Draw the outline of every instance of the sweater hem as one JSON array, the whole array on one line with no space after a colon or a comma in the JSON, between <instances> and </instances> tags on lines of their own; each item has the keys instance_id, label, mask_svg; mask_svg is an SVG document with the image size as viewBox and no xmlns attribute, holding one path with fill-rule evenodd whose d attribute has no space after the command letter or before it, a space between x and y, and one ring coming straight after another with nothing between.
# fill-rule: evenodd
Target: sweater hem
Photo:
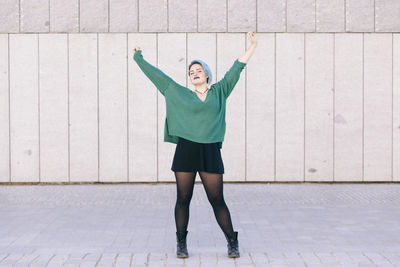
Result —
<instances>
[{"instance_id":1,"label":"sweater hem","mask_svg":"<svg viewBox=\"0 0 400 267\"><path fill-rule=\"evenodd\" d=\"M189 140L194 142L203 143L210 143L223 142L224 140L208 141L202 140L195 137L194 137L187 135L178 134L170 133L171 136L181 137Z\"/></svg>"},{"instance_id":2,"label":"sweater hem","mask_svg":"<svg viewBox=\"0 0 400 267\"><path fill-rule=\"evenodd\" d=\"M207 141L201 140L197 138L186 135L179 134L169 133L169 136L164 138L164 139L165 142L169 142L177 144L178 142L178 137L180 137L194 142L203 143L216 143L220 142L220 144L219 148L222 148L222 144L224 140L211 141Z\"/></svg>"}]
</instances>

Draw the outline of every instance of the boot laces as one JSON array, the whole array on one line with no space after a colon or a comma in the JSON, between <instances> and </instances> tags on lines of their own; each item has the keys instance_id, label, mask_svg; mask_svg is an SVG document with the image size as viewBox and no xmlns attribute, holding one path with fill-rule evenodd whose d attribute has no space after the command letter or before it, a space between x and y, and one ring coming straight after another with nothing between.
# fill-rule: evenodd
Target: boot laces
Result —
<instances>
[{"instance_id":1,"label":"boot laces","mask_svg":"<svg viewBox=\"0 0 400 267\"><path fill-rule=\"evenodd\" d=\"M238 250L238 242L237 242L234 240L230 240L229 244L229 248L232 250Z\"/></svg>"},{"instance_id":2,"label":"boot laces","mask_svg":"<svg viewBox=\"0 0 400 267\"><path fill-rule=\"evenodd\" d=\"M228 247L232 250L238 250L238 243L237 238L236 240L233 236L229 236L228 239L229 243L228 241Z\"/></svg>"},{"instance_id":3,"label":"boot laces","mask_svg":"<svg viewBox=\"0 0 400 267\"><path fill-rule=\"evenodd\" d=\"M186 249L186 245L183 243L179 243L179 248L182 250Z\"/></svg>"},{"instance_id":4,"label":"boot laces","mask_svg":"<svg viewBox=\"0 0 400 267\"><path fill-rule=\"evenodd\" d=\"M185 249L186 248L186 244L185 239L178 239L178 245L180 249Z\"/></svg>"}]
</instances>

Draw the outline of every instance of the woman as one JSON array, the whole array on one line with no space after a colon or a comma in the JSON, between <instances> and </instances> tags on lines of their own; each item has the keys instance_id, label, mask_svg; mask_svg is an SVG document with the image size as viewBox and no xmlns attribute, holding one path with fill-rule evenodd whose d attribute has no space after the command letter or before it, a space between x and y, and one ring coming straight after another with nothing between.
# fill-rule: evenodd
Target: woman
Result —
<instances>
[{"instance_id":1,"label":"woman","mask_svg":"<svg viewBox=\"0 0 400 267\"><path fill-rule=\"evenodd\" d=\"M240 58L235 60L233 65L219 82L215 83L208 87L212 80L212 74L207 64L201 60L193 60L189 66L188 74L191 82L195 87L195 92L178 84L159 69L144 60L139 47L135 47L133 58L144 73L153 83L165 98L167 111L164 127L164 142L177 143L171 169L175 174L177 189L177 198L174 212L176 225L177 253L177 258L188 258L186 240L189 215L189 207L192 196L196 175L198 171L209 201L212 206L216 219L227 240L228 256L232 258L240 257L238 241L238 232L233 230L230 213L223 196L223 179L224 167L220 152L225 133L225 119L226 101L240 77L241 72L252 55L257 44L252 31L247 34L251 42L251 46Z\"/></svg>"}]
</instances>

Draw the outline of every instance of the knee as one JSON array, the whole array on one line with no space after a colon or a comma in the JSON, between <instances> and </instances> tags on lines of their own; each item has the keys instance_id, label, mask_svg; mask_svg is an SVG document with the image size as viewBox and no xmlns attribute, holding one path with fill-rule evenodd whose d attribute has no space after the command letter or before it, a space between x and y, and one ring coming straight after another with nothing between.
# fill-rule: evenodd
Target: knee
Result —
<instances>
[{"instance_id":1,"label":"knee","mask_svg":"<svg viewBox=\"0 0 400 267\"><path fill-rule=\"evenodd\" d=\"M192 194L190 193L182 194L182 193L177 195L177 203L184 204L189 204L191 200L192 196Z\"/></svg>"},{"instance_id":2,"label":"knee","mask_svg":"<svg viewBox=\"0 0 400 267\"><path fill-rule=\"evenodd\" d=\"M213 195L215 196L208 196L208 199L211 205L214 206L221 206L225 205L225 202L223 196L217 195Z\"/></svg>"}]
</instances>

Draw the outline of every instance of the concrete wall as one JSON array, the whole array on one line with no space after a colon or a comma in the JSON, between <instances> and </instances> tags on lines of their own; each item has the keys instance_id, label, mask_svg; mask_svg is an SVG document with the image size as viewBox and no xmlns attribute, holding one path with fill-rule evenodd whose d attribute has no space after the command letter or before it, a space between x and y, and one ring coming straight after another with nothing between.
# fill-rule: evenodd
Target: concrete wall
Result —
<instances>
[{"instance_id":1,"label":"concrete wall","mask_svg":"<svg viewBox=\"0 0 400 267\"><path fill-rule=\"evenodd\" d=\"M227 112L227 129L222 154L225 167L224 181L400 181L400 0L394 0L301 0L216 1L206 0L141 0L2 0L0 4L0 182L175 181L171 168L175 144L163 142L165 103L163 97L140 70L132 58L132 47L140 46L146 59L180 83L194 90L186 74L188 63L195 58L202 58L210 65L216 81L222 78L235 59L242 55L249 45L245 32L254 30L258 45L228 101Z\"/></svg>"}]
</instances>

